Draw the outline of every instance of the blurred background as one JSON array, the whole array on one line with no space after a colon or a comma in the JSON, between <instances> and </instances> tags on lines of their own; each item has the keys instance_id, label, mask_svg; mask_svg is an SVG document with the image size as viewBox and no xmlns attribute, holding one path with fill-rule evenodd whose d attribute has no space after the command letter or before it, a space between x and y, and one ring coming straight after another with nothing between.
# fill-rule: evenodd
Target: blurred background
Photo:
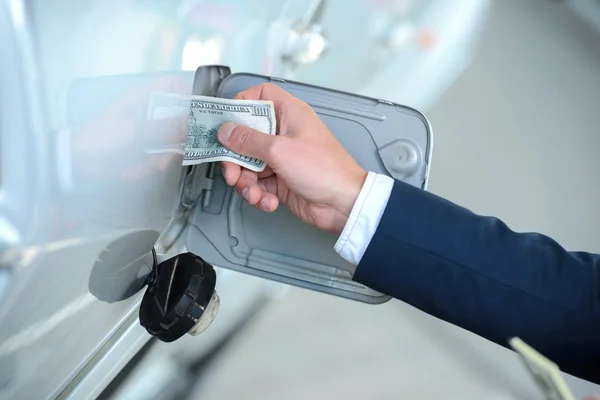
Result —
<instances>
[{"instance_id":1,"label":"blurred background","mask_svg":"<svg viewBox=\"0 0 600 400\"><path fill-rule=\"evenodd\" d=\"M73 103L95 99L93 85L74 90L72 84L81 78L162 71L193 72L199 65L228 64L234 72L252 72L286 78L406 104L425 112L433 126L435 146L428 190L482 214L498 216L516 231L536 231L548 234L570 250L600 251L600 1L506 0L221 1L130 0L126 1L56 1L4 2L6 15L12 16L15 44L33 37L39 51L39 74L27 70L27 52L20 53L23 80L43 81L37 107L28 108L30 117L44 114L53 133L86 125L85 111L74 113ZM89 277L97 254L109 241L131 227L146 226L161 233L173 212L169 195L141 210L154 216L147 221L137 208L98 193L120 193L114 182L87 186L83 177L84 186L68 203L72 208L59 233L44 231L46 244L74 237L103 238L78 245L79 259L61 252L73 243L31 254L0 258L0 398L203 399L490 399L539 399L540 395L514 353L394 300L374 306L291 287L224 270L218 270L222 308L216 321L204 334L168 344L151 339L137 323L140 287L125 290L129 295L107 300L90 291ZM159 183L129 196L146 205L148 191L175 194L178 171L167 171ZM599 388L569 376L569 382L579 398ZM72 188L92 156L72 160L76 181L56 186ZM11 229L0 220L1 244L17 243ZM108 150L124 139L120 125L113 125ZM6 83L3 89L1 121L9 121ZM3 163L12 139L2 131ZM31 228L33 220L19 216L12 225ZM31 36L22 36L25 21L29 20ZM106 165L108 155L96 163Z\"/></svg>"}]
</instances>

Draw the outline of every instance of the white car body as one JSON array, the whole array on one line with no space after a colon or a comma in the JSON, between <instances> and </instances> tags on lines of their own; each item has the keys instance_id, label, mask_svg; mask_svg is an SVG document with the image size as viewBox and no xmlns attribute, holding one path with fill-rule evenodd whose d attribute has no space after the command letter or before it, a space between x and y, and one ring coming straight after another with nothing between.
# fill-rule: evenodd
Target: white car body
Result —
<instances>
[{"instance_id":1,"label":"white car body","mask_svg":"<svg viewBox=\"0 0 600 400\"><path fill-rule=\"evenodd\" d=\"M250 72L287 78L402 103L424 111L456 79L469 62L490 4L489 0L429 1L419 3L404 1L363 1L328 0L323 11L317 9L322 1L180 1L102 0L92 1L0 0L0 85L0 397L4 399L88 399L97 397L152 337L139 325L137 312L143 293L140 286L126 296L105 301L89 291L98 257L111 242L135 230L147 229L164 236L179 204L182 174L181 165L167 164L143 176L154 164L141 168L126 164L131 155L129 129L111 114L100 114L99 123L109 124L98 129L94 118L95 104L113 104L101 96L103 88L75 91L77 84L86 79L164 71L193 71L202 64L226 64L235 72ZM218 268L217 290L221 298L221 310L214 324L199 337L185 337L176 342L153 347L133 376L118 388L121 398L140 396L142 388L151 392L141 398L179 390L171 377L201 359L241 324L270 294L275 286L256 278ZM161 257L170 257L186 249L168 246ZM116 256L111 265L116 270L127 267L127 261ZM299 20L308 36L293 33ZM89 106L89 115L71 114Z\"/></svg>"}]
</instances>

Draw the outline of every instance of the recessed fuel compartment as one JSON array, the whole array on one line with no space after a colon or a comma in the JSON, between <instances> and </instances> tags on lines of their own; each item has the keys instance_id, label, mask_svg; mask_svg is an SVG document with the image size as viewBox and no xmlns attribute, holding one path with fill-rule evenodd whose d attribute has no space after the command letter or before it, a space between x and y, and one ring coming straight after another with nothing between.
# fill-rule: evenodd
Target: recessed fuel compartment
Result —
<instances>
[{"instance_id":1,"label":"recessed fuel compartment","mask_svg":"<svg viewBox=\"0 0 600 400\"><path fill-rule=\"evenodd\" d=\"M199 255L210 264L302 287L373 304L385 302L390 298L353 281L348 269L353 268L333 250L338 236L320 231L303 223L282 206L275 213L264 213L245 203L234 190L225 184L219 168L206 164L194 166L194 180L212 180L208 186L205 182L192 182L196 187L206 187L191 214L189 224L182 239L188 251ZM241 73L228 75L218 86L215 97L231 98L241 91L258 84L268 82L274 83L309 104L358 163L367 170L384 174L426 190L428 172L431 162L432 138L431 128L425 116L412 108L384 101L289 81L252 74Z\"/></svg>"}]
</instances>

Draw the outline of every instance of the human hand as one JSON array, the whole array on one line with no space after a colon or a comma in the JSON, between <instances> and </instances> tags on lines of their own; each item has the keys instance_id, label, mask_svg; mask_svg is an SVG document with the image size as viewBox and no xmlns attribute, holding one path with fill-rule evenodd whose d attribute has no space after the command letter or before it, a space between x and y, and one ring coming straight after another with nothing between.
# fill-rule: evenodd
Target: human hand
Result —
<instances>
[{"instance_id":1,"label":"human hand","mask_svg":"<svg viewBox=\"0 0 600 400\"><path fill-rule=\"evenodd\" d=\"M339 234L343 229L368 173L356 163L309 105L274 84L262 84L248 89L236 95L233 99L260 100L270 100L274 102L277 121L277 135L268 135L244 126L226 123L221 126L218 132L219 141L233 152L263 160L268 165L264 171L257 173L228 162L222 162L224 176L227 184L234 186L240 195L250 204L263 211L272 212L276 210L280 202L304 222L323 230Z\"/></svg>"}]
</instances>

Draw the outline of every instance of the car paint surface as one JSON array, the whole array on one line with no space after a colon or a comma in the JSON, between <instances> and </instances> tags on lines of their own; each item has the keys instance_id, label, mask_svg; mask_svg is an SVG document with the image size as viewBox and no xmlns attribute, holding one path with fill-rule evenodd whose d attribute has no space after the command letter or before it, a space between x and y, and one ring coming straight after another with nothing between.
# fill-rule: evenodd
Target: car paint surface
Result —
<instances>
[{"instance_id":1,"label":"car paint surface","mask_svg":"<svg viewBox=\"0 0 600 400\"><path fill-rule=\"evenodd\" d=\"M190 94L195 66L211 63L229 65L233 72L251 72L280 76L424 107L460 72L472 46L470 40L483 20L489 1L463 0L451 10L442 2L433 2L419 24L406 29L436 36L436 41L425 45L413 34L410 40L379 45L380 37L402 21L401 2L356 1L349 10L344 0L328 1L324 13L316 23L310 16L316 2L176 1L89 1L1 0L0 5L0 40L2 52L0 112L0 398L90 397L108 383L119 368L101 368L126 332L131 336L130 354L119 348L124 363L150 336L134 324L144 282L153 262L148 252L153 238L163 237L179 207L182 180L181 155L146 153L147 145L180 142L187 132L177 120L159 126L149 125L145 119L149 92L162 91ZM281 40L298 22L322 26L328 50L294 47L293 56L317 58L312 64L280 62ZM228 293L235 293L237 305L217 318L234 320L242 318L247 309L243 306L258 298L256 281L239 274L220 272ZM186 249L165 247L160 257L168 257ZM95 389L85 392L77 387L93 379ZM456 68L435 69L444 60ZM196 337L199 348L212 342ZM373 27L386 26L383 34Z\"/></svg>"}]
</instances>

